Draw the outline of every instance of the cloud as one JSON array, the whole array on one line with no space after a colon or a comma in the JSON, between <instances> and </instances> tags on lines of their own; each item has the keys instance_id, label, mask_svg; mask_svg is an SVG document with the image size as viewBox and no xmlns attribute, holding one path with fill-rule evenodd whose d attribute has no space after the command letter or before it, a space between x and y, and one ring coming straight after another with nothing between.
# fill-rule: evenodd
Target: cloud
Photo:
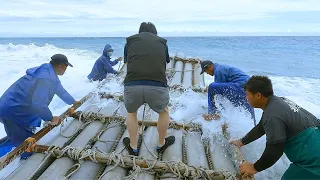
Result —
<instances>
[{"instance_id":1,"label":"cloud","mask_svg":"<svg viewBox=\"0 0 320 180\"><path fill-rule=\"evenodd\" d=\"M62 33L70 33L76 30L81 34L86 32L91 33L122 31L136 31L139 25L143 21L153 21L161 31L167 31L177 30L182 31L237 31L241 29L248 31L268 29L272 31L286 31L289 29L296 31L302 30L307 28L302 27L305 23L302 18L297 20L284 15L289 14L293 17L297 14L308 12L314 12L314 15L320 15L320 0L226 0L222 1L214 0L163 0L159 1L139 0L134 1L122 0L113 1L109 0L95 0L91 1L77 0L66 1L60 0L53 1L45 0L35 0L31 1L17 0L6 1L0 0L1 5L0 10L0 24L2 28L1 33L13 31L19 33L16 27L20 26L26 27L26 30L30 31L38 29L37 33L48 30L53 31L55 30ZM319 23L315 18L307 22L311 29L320 31Z\"/></svg>"}]
</instances>

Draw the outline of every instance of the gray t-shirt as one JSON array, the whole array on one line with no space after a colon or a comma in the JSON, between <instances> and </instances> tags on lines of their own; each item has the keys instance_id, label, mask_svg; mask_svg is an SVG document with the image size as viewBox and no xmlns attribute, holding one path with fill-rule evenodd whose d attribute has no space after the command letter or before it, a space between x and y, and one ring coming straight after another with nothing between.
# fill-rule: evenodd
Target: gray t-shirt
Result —
<instances>
[{"instance_id":1,"label":"gray t-shirt","mask_svg":"<svg viewBox=\"0 0 320 180\"><path fill-rule=\"evenodd\" d=\"M266 108L263 113L261 120L261 123L266 135L267 139L267 144L275 144L281 142L283 142L288 139L298 134L302 131L310 127L315 126L320 126L320 120L315 117L314 115L302 108L293 102L285 98L281 98L276 96L272 96L269 100Z\"/></svg>"}]
</instances>

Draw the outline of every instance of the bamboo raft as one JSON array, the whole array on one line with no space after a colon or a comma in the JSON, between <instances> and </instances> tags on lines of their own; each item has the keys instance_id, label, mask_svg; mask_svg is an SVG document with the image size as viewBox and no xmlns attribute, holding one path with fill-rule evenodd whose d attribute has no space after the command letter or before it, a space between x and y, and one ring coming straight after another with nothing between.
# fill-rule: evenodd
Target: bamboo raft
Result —
<instances>
[{"instance_id":1,"label":"bamboo raft","mask_svg":"<svg viewBox=\"0 0 320 180\"><path fill-rule=\"evenodd\" d=\"M174 135L176 139L175 143L162 154L158 154L156 150L158 135L156 124L158 115L146 105L142 106L138 111L139 127L138 141L139 157L130 156L122 144L122 139L129 136L125 126L125 118L126 112L124 107L122 94L103 91L89 93L82 101L81 107L74 107L75 112L71 114L66 112L61 115L62 119L68 116L59 127L49 125L35 135L33 141L27 141L8 155L1 159L0 171L25 150L36 152L30 158L25 161L6 178L6 180L25 179L35 180L72 179L100 180L123 179L160 179L164 180L183 179L226 179L231 180L240 178L238 168L244 159L239 149L230 145L226 147L221 146L218 142L219 137L207 138L202 138L202 128L200 124L171 121L167 136ZM200 75L201 70L198 59L185 59L177 57L171 57L171 61L167 66L168 85L170 86L170 93L192 90L202 94L205 84L203 75ZM111 77L120 83L126 73L126 66L124 64L118 77ZM107 78L99 84L98 89L103 89L111 79ZM229 135L226 127L222 127L222 131L226 139Z\"/></svg>"}]
</instances>

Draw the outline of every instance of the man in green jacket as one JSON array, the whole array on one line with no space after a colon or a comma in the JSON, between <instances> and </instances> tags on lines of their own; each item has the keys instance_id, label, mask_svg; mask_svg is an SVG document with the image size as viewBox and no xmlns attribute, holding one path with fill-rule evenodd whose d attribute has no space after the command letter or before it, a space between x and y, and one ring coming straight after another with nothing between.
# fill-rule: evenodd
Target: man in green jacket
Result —
<instances>
[{"instance_id":1,"label":"man in green jacket","mask_svg":"<svg viewBox=\"0 0 320 180\"><path fill-rule=\"evenodd\" d=\"M241 165L239 169L243 176L244 177L251 176L272 166L279 160L284 152L291 162L290 166L283 175L282 179L320 179L320 120L318 119L312 114L288 99L278 97L274 95L271 81L268 77L262 76L252 76L245 85L246 94L249 104L255 108L261 108L263 111L262 117L259 123L245 136L239 140L231 141L232 144L240 147L256 140L265 134L266 134L266 147L260 159L256 162L254 164L247 162Z\"/></svg>"}]
</instances>

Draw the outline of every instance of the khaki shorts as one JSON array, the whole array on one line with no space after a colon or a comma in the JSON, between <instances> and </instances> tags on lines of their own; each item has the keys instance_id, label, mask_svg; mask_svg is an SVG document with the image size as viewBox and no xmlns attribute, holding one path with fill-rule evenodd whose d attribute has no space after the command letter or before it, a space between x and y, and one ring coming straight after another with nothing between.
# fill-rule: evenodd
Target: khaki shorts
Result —
<instances>
[{"instance_id":1,"label":"khaki shorts","mask_svg":"<svg viewBox=\"0 0 320 180\"><path fill-rule=\"evenodd\" d=\"M170 98L169 97L169 92L168 88L164 87L155 86L138 85L134 86L125 86L124 89L124 103L128 113L132 113L137 112L137 111L142 104L147 103L152 110L158 113L160 113L164 111L167 107L169 103Z\"/></svg>"}]
</instances>

